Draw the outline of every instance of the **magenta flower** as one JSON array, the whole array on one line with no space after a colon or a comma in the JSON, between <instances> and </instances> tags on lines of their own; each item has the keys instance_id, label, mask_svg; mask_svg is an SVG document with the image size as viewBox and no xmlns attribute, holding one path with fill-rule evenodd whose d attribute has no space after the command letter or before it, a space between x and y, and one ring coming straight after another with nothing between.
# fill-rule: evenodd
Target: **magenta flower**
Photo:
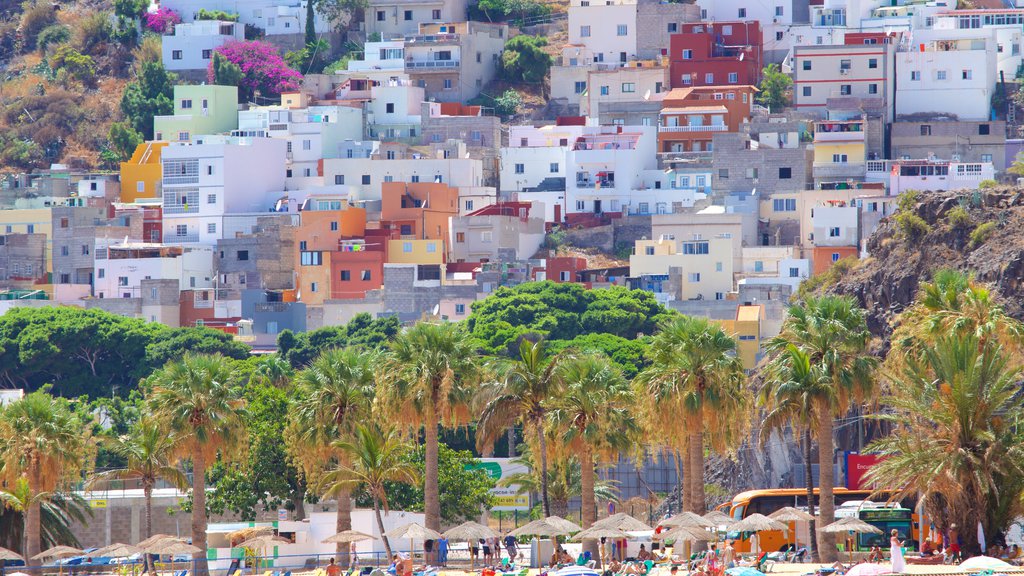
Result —
<instances>
[{"instance_id":1,"label":"magenta flower","mask_svg":"<svg viewBox=\"0 0 1024 576\"><path fill-rule=\"evenodd\" d=\"M240 67L243 77L238 87L251 93L257 91L265 95L294 91L298 89L302 80L302 75L287 65L274 45L261 41L233 41L216 48L215 51ZM212 59L208 67L208 79L212 84L215 78Z\"/></svg>"},{"instance_id":2,"label":"magenta flower","mask_svg":"<svg viewBox=\"0 0 1024 576\"><path fill-rule=\"evenodd\" d=\"M148 12L144 15L143 22L145 27L157 33L162 34L169 33L173 28L173 26L181 22L181 18L177 13L170 9L165 7L161 7L154 12Z\"/></svg>"}]
</instances>

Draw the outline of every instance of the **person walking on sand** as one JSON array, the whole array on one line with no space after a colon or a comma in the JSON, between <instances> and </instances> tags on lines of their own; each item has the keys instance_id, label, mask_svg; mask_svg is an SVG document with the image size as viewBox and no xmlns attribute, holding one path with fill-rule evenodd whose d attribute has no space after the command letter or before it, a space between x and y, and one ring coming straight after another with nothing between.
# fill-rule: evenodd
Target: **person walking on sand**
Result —
<instances>
[{"instance_id":1,"label":"person walking on sand","mask_svg":"<svg viewBox=\"0 0 1024 576\"><path fill-rule=\"evenodd\" d=\"M905 563L902 548L903 542L899 541L897 529L893 529L891 532L891 541L890 539L891 549L890 555L891 559L891 573L902 574L905 570Z\"/></svg>"}]
</instances>

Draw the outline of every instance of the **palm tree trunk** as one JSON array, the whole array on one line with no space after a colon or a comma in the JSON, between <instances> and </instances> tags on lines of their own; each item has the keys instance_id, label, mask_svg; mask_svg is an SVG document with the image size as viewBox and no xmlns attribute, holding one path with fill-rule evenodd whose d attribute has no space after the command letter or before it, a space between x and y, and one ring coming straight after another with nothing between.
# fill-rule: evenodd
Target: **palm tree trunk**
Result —
<instances>
[{"instance_id":1,"label":"palm tree trunk","mask_svg":"<svg viewBox=\"0 0 1024 576\"><path fill-rule=\"evenodd\" d=\"M426 527L432 530L440 531L439 479L438 459L439 447L437 416L433 406L429 406L424 424L425 428L425 463L424 486L424 506Z\"/></svg>"},{"instance_id":2,"label":"palm tree trunk","mask_svg":"<svg viewBox=\"0 0 1024 576\"><path fill-rule=\"evenodd\" d=\"M834 481L833 464L833 417L829 406L823 405L819 407L817 423L818 427L819 473L819 513L821 525L826 526L834 521L834 509L833 486ZM831 563L836 562L837 554L834 534L817 531L820 562Z\"/></svg>"},{"instance_id":3,"label":"palm tree trunk","mask_svg":"<svg viewBox=\"0 0 1024 576\"><path fill-rule=\"evenodd\" d=\"M306 492L306 486L305 481L300 477L296 482L296 489L293 491L291 500L294 508L294 521L303 521L306 517L304 506L304 500Z\"/></svg>"},{"instance_id":4,"label":"palm tree trunk","mask_svg":"<svg viewBox=\"0 0 1024 576\"><path fill-rule=\"evenodd\" d=\"M679 501L680 511L692 511L691 500L692 491L691 488L691 477L688 453L688 449L684 447L682 451L678 450L674 451L674 455L676 464L678 481Z\"/></svg>"},{"instance_id":5,"label":"palm tree trunk","mask_svg":"<svg viewBox=\"0 0 1024 576\"><path fill-rule=\"evenodd\" d=\"M383 522L378 498L374 495L373 500L374 511L378 526L385 549L386 557L389 561L393 556L389 540L385 533L384 523Z\"/></svg>"},{"instance_id":6,"label":"palm tree trunk","mask_svg":"<svg viewBox=\"0 0 1024 576\"><path fill-rule=\"evenodd\" d=\"M813 489L812 458L812 449L811 430L809 425L804 431L805 455L805 475L807 506L808 513L814 517L815 507ZM810 554L812 562L818 562L818 550L815 532L815 523L812 519L809 523Z\"/></svg>"},{"instance_id":7,"label":"palm tree trunk","mask_svg":"<svg viewBox=\"0 0 1024 576\"><path fill-rule=\"evenodd\" d=\"M144 483L145 517L145 535L147 539L152 536L152 502L153 486L151 482L147 481Z\"/></svg>"},{"instance_id":8,"label":"palm tree trunk","mask_svg":"<svg viewBox=\"0 0 1024 576\"><path fill-rule=\"evenodd\" d=\"M596 477L592 452L589 446L585 446L580 452L579 456L581 467L581 482L582 520L583 528L589 528L597 519L597 512L595 491ZM590 551L592 559L600 566L598 543L597 539L584 539L582 545L584 551Z\"/></svg>"},{"instance_id":9,"label":"palm tree trunk","mask_svg":"<svg viewBox=\"0 0 1024 576\"><path fill-rule=\"evenodd\" d=\"M695 513L702 514L706 513L706 504L704 478L703 430L704 426L702 410L698 410L693 416L693 424L689 447L692 479L691 484L692 493L691 498L692 509Z\"/></svg>"},{"instance_id":10,"label":"palm tree trunk","mask_svg":"<svg viewBox=\"0 0 1024 576\"><path fill-rule=\"evenodd\" d=\"M352 526L351 519L352 505L350 489L344 488L339 490L337 497L336 528L336 532L351 530ZM335 560L342 568L347 568L349 561L349 543L337 543Z\"/></svg>"},{"instance_id":11,"label":"palm tree trunk","mask_svg":"<svg viewBox=\"0 0 1024 576\"><path fill-rule=\"evenodd\" d=\"M506 437L508 448L508 457L513 459L516 455L515 431L514 427L511 427L506 430Z\"/></svg>"},{"instance_id":12,"label":"palm tree trunk","mask_svg":"<svg viewBox=\"0 0 1024 576\"><path fill-rule=\"evenodd\" d=\"M38 561L31 559L41 552L41 506L40 501L36 496L40 492L37 472L33 470L29 475L29 500L28 505L24 507L24 515L26 543L24 556L29 566L39 565Z\"/></svg>"},{"instance_id":13,"label":"palm tree trunk","mask_svg":"<svg viewBox=\"0 0 1024 576\"><path fill-rule=\"evenodd\" d=\"M538 448L540 457L541 473L541 484L543 509L545 518L551 516L548 489L548 467L546 449L546 439L543 432L542 424L537 425Z\"/></svg>"},{"instance_id":14,"label":"palm tree trunk","mask_svg":"<svg viewBox=\"0 0 1024 576\"><path fill-rule=\"evenodd\" d=\"M192 520L192 545L197 547L201 550L193 555L194 563L194 575L199 576L208 576L207 549L207 532L205 478L206 461L201 446L194 446L192 454L193 466L193 497Z\"/></svg>"}]
</instances>

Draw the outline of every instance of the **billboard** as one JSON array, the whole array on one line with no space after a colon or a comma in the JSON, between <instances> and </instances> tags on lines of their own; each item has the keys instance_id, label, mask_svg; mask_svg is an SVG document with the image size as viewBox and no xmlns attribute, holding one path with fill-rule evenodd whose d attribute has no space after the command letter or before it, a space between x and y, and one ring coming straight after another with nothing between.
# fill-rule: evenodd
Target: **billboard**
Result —
<instances>
[{"instance_id":1,"label":"billboard","mask_svg":"<svg viewBox=\"0 0 1024 576\"><path fill-rule=\"evenodd\" d=\"M467 464L467 469L474 469L483 470L496 483L502 479L515 474L529 473L529 468L508 458L477 458L474 464ZM529 494L518 494L518 484L507 487L496 486L490 490L495 500L491 511L527 511L530 507Z\"/></svg>"},{"instance_id":2,"label":"billboard","mask_svg":"<svg viewBox=\"0 0 1024 576\"><path fill-rule=\"evenodd\" d=\"M865 475L870 468L880 461L880 456L873 454L861 454L849 452L846 455L846 488L853 490L863 490L873 488L865 483Z\"/></svg>"}]
</instances>

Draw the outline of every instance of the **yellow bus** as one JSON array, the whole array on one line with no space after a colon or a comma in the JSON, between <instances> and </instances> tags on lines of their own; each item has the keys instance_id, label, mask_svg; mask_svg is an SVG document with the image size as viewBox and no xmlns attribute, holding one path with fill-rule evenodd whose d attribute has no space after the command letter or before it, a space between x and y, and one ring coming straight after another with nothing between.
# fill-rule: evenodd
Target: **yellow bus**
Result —
<instances>
[{"instance_id":1,"label":"yellow bus","mask_svg":"<svg viewBox=\"0 0 1024 576\"><path fill-rule=\"evenodd\" d=\"M752 490L739 493L729 502L716 508L726 513L735 520L739 520L757 512L766 516L784 507L789 506L806 509L806 489L796 488L794 489L770 489ZM773 552L786 550L793 542L793 535L780 531L766 531L758 533L758 546L761 551ZM852 490L838 487L833 490L836 508L848 502L871 500L884 502L888 495L884 493L872 498L872 490ZM750 552L750 533L730 533L734 540L734 547L737 552ZM916 498L910 497L898 503L904 508L915 510ZM913 540L918 540L917 515L915 512L913 526ZM813 491L816 503L820 492L816 487Z\"/></svg>"}]
</instances>

